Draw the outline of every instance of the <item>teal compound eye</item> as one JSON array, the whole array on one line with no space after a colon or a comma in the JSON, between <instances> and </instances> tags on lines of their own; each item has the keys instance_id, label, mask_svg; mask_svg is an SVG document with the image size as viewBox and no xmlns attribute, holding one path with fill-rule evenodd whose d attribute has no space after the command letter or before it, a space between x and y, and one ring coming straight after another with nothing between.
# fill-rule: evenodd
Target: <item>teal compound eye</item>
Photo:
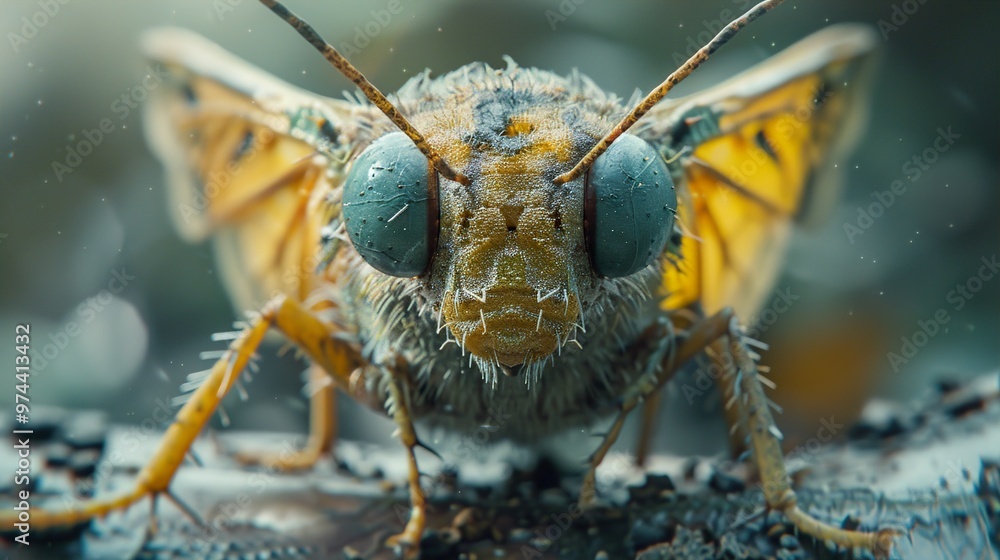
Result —
<instances>
[{"instance_id":1,"label":"teal compound eye","mask_svg":"<svg viewBox=\"0 0 1000 560\"><path fill-rule=\"evenodd\" d=\"M437 238L439 221L437 175L411 139L401 132L394 132L381 137L370 144L355 160L344 183L342 211L347 233L354 247L366 262L376 269L391 276L408 277L418 276L428 269Z\"/></svg>"},{"instance_id":2,"label":"teal compound eye","mask_svg":"<svg viewBox=\"0 0 1000 560\"><path fill-rule=\"evenodd\" d=\"M672 233L677 205L677 199L673 181L663 158L650 144L636 136L625 134L616 139L605 152L597 158L587 173L585 181L585 237L593 269L598 275L612 278L628 276L646 267L660 257Z\"/></svg>"}]
</instances>

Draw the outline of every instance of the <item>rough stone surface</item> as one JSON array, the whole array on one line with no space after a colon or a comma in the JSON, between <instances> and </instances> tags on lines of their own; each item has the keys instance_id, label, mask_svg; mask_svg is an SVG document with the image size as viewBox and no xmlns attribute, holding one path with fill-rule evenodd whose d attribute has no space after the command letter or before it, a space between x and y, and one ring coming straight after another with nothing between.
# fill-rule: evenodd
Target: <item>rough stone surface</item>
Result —
<instances>
[{"instance_id":1,"label":"rough stone surface","mask_svg":"<svg viewBox=\"0 0 1000 560\"><path fill-rule=\"evenodd\" d=\"M571 475L553 488L551 473L519 472L488 485L478 478L474 486L463 479L464 464L438 472L428 470L425 486L433 489L429 529L423 543L423 559L514 559L665 559L848 558L852 556L797 534L780 514L765 511L761 494L739 465L696 465L675 457L655 456L650 462L651 477L629 487L624 479L607 481L602 491L610 505L580 513L573 505L578 478ZM184 466L172 490L203 516L208 528L196 527L166 500L161 500L159 534L147 537L148 507L143 504L85 527L49 534L33 532L30 551L0 540L0 552L14 558L133 558L162 560L178 558L301 559L321 558L390 559L396 554L381 544L386 536L401 530L409 505L401 478L402 452L347 442L338 444L339 461L326 460L308 473L287 475L237 467L205 437L196 446L204 467ZM1000 393L995 375L969 386L940 392L923 405L907 410L876 402L848 438L807 454L808 467L795 475L802 507L820 518L844 526L901 528L909 537L897 540L896 558L997 558L1000 539ZM65 485L67 467L58 462L43 469L46 481L48 503L56 506L71 487L82 497L96 487L98 496L127 489L144 459L143 453L114 454L131 442L129 427L113 427L107 435L103 464L86 478ZM278 435L224 434L227 445L253 447L288 441ZM44 457L46 445L58 454L68 442L55 436L38 450ZM149 452L158 438L147 437L140 451ZM9 449L0 450L0 465L11 462ZM0 507L9 507L9 490L0 499ZM386 474L382 481L369 475L377 470ZM38 495L34 507L46 502Z\"/></svg>"}]
</instances>

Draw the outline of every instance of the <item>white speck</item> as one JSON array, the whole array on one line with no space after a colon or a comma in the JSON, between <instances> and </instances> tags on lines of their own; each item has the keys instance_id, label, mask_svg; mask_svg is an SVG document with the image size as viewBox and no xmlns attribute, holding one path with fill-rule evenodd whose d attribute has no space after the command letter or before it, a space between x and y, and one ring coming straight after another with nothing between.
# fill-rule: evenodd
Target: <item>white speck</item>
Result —
<instances>
[{"instance_id":1,"label":"white speck","mask_svg":"<svg viewBox=\"0 0 1000 560\"><path fill-rule=\"evenodd\" d=\"M388 223L393 221L398 217L406 210L408 209L408 203L406 203L403 207L392 216L387 222Z\"/></svg>"}]
</instances>

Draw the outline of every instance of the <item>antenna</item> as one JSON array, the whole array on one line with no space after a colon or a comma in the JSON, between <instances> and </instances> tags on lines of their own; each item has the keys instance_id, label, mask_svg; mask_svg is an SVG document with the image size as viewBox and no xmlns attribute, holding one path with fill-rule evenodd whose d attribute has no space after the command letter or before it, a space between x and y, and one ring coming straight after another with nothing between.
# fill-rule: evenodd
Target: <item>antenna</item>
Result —
<instances>
[{"instance_id":1,"label":"antenna","mask_svg":"<svg viewBox=\"0 0 1000 560\"><path fill-rule=\"evenodd\" d=\"M452 170L421 134L415 128L369 80L331 45L327 42L307 23L301 19L276 0L259 0L268 8L291 26L346 77L359 87L369 101L377 107L403 132L408 136L442 176L467 186L471 183L467 177Z\"/></svg>"},{"instance_id":2,"label":"antenna","mask_svg":"<svg viewBox=\"0 0 1000 560\"><path fill-rule=\"evenodd\" d=\"M582 175L592 164L619 136L625 132L660 101L675 86L686 78L712 54L731 39L740 30L754 20L783 2L785 0L764 0L722 29L712 40L700 49L650 93L582 158L573 168L554 179L554 184L562 184L575 179Z\"/></svg>"}]
</instances>

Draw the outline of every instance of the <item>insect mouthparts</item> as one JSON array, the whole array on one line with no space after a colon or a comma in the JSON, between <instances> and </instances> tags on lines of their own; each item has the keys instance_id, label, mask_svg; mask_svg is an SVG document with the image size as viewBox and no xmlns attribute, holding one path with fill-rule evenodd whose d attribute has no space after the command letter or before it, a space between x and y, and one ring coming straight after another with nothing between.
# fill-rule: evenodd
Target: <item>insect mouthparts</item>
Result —
<instances>
[{"instance_id":1,"label":"insect mouthparts","mask_svg":"<svg viewBox=\"0 0 1000 560\"><path fill-rule=\"evenodd\" d=\"M508 366L500 363L500 368L507 377L516 377L520 374L523 364L513 365L515 366Z\"/></svg>"}]
</instances>

